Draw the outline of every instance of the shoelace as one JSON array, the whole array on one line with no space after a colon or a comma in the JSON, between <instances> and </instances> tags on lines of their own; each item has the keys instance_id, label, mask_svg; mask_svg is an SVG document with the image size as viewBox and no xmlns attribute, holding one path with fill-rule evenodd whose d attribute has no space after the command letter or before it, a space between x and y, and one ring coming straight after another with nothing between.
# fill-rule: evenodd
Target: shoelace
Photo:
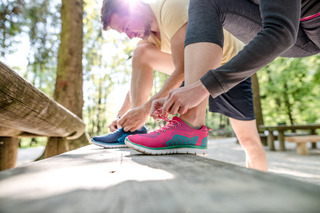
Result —
<instances>
[{"instance_id":1,"label":"shoelace","mask_svg":"<svg viewBox=\"0 0 320 213\"><path fill-rule=\"evenodd\" d=\"M161 115L162 111L163 110L160 109L156 110L157 117L160 119L165 121L169 123L168 124L158 130L154 131L158 134L160 134L162 132L166 132L166 130L170 130L172 128L176 128L177 124L179 126L181 126L181 123L175 120L172 120L168 118L168 115ZM203 129L205 131L210 131L213 129L205 127L207 128Z\"/></svg>"},{"instance_id":2,"label":"shoelace","mask_svg":"<svg viewBox=\"0 0 320 213\"><path fill-rule=\"evenodd\" d=\"M157 117L162 120L166 121L168 124L158 130L154 131L158 134L160 134L162 132L166 132L166 130L169 130L173 128L176 128L176 126L181 126L181 123L175 120L173 120L169 119L167 115L163 115L161 114L162 110L160 109L158 109L156 114L158 114Z\"/></svg>"}]
</instances>

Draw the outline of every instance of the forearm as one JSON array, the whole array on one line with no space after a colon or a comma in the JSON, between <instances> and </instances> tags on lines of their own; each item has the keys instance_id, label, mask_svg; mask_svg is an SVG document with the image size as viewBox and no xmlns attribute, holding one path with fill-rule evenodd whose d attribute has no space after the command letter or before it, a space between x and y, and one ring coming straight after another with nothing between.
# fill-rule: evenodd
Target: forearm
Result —
<instances>
[{"instance_id":1,"label":"forearm","mask_svg":"<svg viewBox=\"0 0 320 213\"><path fill-rule=\"evenodd\" d=\"M239 83L252 75L284 52L294 44L296 40L299 25L301 1L299 0L290 0L276 1L260 0L260 9L263 20L263 28L251 42L231 60L224 65L214 70L211 70L201 78L201 81L213 97L215 97L227 91Z\"/></svg>"},{"instance_id":2,"label":"forearm","mask_svg":"<svg viewBox=\"0 0 320 213\"><path fill-rule=\"evenodd\" d=\"M184 79L184 74L182 66L181 68L176 68L174 72L171 75L166 81L160 90L153 96L144 104L146 108L150 109L153 101L157 99L162 98L167 96L170 90L177 88L181 85Z\"/></svg>"}]
</instances>

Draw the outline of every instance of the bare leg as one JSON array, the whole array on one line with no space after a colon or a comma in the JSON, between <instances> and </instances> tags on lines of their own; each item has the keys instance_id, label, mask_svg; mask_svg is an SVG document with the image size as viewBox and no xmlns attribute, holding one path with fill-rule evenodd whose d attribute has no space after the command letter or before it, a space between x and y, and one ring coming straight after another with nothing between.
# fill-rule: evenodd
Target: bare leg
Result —
<instances>
[{"instance_id":1,"label":"bare leg","mask_svg":"<svg viewBox=\"0 0 320 213\"><path fill-rule=\"evenodd\" d=\"M131 87L130 91L131 95L131 108L135 107L140 106L145 103L148 99L150 95L153 85L153 71L154 69L169 75L174 71L174 65L171 58L171 55L166 53L162 52L152 44L146 43L142 44L138 45L134 52L132 63L132 72Z\"/></svg>"},{"instance_id":2,"label":"bare leg","mask_svg":"<svg viewBox=\"0 0 320 213\"><path fill-rule=\"evenodd\" d=\"M265 152L261 143L259 135L256 126L256 122L255 120L249 121L244 121L238 120L231 118L229 118L234 131L238 138L240 143L244 150L246 155L246 163L248 168L254 169L266 172L268 171L267 160Z\"/></svg>"},{"instance_id":3,"label":"bare leg","mask_svg":"<svg viewBox=\"0 0 320 213\"><path fill-rule=\"evenodd\" d=\"M185 85L187 86L194 82L198 81L209 69L213 69L218 67L221 63L222 57L222 48L214 43L200 42L202 43L196 43L186 46L185 51ZM181 118L194 126L202 127L205 123L206 107L209 99L205 99L202 103L198 105L198 106L188 110L188 112L180 116Z\"/></svg>"},{"instance_id":4,"label":"bare leg","mask_svg":"<svg viewBox=\"0 0 320 213\"><path fill-rule=\"evenodd\" d=\"M218 45L211 43L197 43L189 45L185 48L185 76L186 86L200 79L209 69L213 69L219 66L221 62L222 54L222 49ZM256 128L255 121L241 121L233 119L230 119L233 128L240 141L241 144L245 150L247 158L247 164L248 168L257 169L263 171L267 171L267 162L265 153L260 141L260 139ZM187 111L187 113L180 116L182 119L190 123L195 126L201 126L205 124L205 116L206 112L207 100L205 100L199 105Z\"/></svg>"}]
</instances>

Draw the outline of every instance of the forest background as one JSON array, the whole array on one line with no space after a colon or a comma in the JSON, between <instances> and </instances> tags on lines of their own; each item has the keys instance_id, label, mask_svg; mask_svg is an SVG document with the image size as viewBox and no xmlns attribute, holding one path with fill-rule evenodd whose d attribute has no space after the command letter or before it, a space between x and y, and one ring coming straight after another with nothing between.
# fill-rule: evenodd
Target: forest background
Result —
<instances>
[{"instance_id":1,"label":"forest background","mask_svg":"<svg viewBox=\"0 0 320 213\"><path fill-rule=\"evenodd\" d=\"M108 125L114 120L129 88L131 68L131 60L132 54L138 40L130 40L124 35L111 30L106 32L101 30L100 15L100 8L103 0L84 0L81 12L83 16L82 63L83 85L83 100L82 117L86 125L86 130L90 137L109 133ZM0 39L1 51L0 60L6 64L50 97L54 97L58 66L58 52L61 41L61 25L65 21L61 13L62 2L68 0L0 0ZM305 58L279 58L259 71L254 81L254 87L255 107L258 124L270 125L320 123L320 54ZM227 118L219 114L207 113L207 126L213 129L212 136L233 136L232 129ZM155 71L153 94L160 89L167 77L159 72ZM150 118L147 123L148 128L156 128L159 124ZM45 143L42 139L32 139L33 142L39 141ZM29 144L28 139L24 140Z\"/></svg>"}]
</instances>

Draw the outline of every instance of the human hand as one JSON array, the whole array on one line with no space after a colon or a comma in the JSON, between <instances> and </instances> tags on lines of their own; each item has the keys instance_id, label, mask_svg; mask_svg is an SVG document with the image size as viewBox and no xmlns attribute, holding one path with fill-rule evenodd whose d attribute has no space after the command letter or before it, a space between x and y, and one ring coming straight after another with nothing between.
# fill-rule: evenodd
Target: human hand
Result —
<instances>
[{"instance_id":1,"label":"human hand","mask_svg":"<svg viewBox=\"0 0 320 213\"><path fill-rule=\"evenodd\" d=\"M113 132L119 129L120 128L122 127L118 124L118 122L119 118L118 118L115 120L108 126L110 131Z\"/></svg>"},{"instance_id":2,"label":"human hand","mask_svg":"<svg viewBox=\"0 0 320 213\"><path fill-rule=\"evenodd\" d=\"M119 120L118 123L124 130L125 131L130 131L132 132L136 130L144 125L149 115L149 109L144 109L146 108L143 104L142 106L131 109L124 114Z\"/></svg>"},{"instance_id":3,"label":"human hand","mask_svg":"<svg viewBox=\"0 0 320 213\"><path fill-rule=\"evenodd\" d=\"M189 109L194 107L198 105L206 98L210 95L210 94L201 82L200 80L196 82L187 86L171 90L168 96L164 102L162 103L163 107L162 106L162 111L171 114L185 114Z\"/></svg>"},{"instance_id":4,"label":"human hand","mask_svg":"<svg viewBox=\"0 0 320 213\"><path fill-rule=\"evenodd\" d=\"M169 116L167 115L169 114L163 111L162 110L163 103L164 103L167 98L168 97L164 97L164 98L157 99L152 102L152 104L150 112L150 116L156 120L159 120L159 116L161 115L165 117Z\"/></svg>"}]
</instances>

